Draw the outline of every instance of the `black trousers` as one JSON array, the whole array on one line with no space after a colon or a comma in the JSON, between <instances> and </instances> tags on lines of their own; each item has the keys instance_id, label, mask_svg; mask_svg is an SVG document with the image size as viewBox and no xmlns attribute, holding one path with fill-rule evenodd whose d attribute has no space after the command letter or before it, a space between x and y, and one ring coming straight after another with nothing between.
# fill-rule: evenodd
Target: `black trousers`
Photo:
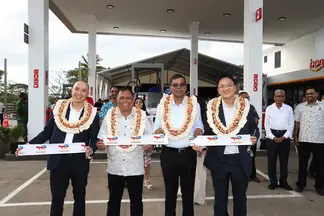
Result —
<instances>
[{"instance_id":1,"label":"black trousers","mask_svg":"<svg viewBox=\"0 0 324 216\"><path fill-rule=\"evenodd\" d=\"M252 170L250 178L255 178L256 176L256 167L255 163L256 151L257 145L253 145L252 144L251 149L253 153L252 162Z\"/></svg>"},{"instance_id":2,"label":"black trousers","mask_svg":"<svg viewBox=\"0 0 324 216\"><path fill-rule=\"evenodd\" d=\"M54 170L50 170L50 184L52 196L51 208L50 212L50 216L62 216L63 212L64 200L66 195L66 191L69 185L70 179L72 183L73 189L74 204L73 211L73 216L85 216L85 203L86 189L89 170L89 160L78 157L80 158L74 157L77 155L63 155L59 163L58 167Z\"/></svg>"},{"instance_id":3,"label":"black trousers","mask_svg":"<svg viewBox=\"0 0 324 216\"><path fill-rule=\"evenodd\" d=\"M108 203L107 216L120 216L120 212L121 202L123 195L126 181L127 183L127 187L130 199L130 206L131 216L142 216L143 214L142 192L143 188L143 183L144 175L134 176L121 176L108 174L109 199Z\"/></svg>"},{"instance_id":4,"label":"black trousers","mask_svg":"<svg viewBox=\"0 0 324 216\"><path fill-rule=\"evenodd\" d=\"M227 209L228 199L229 181L231 181L233 198L233 216L247 216L247 200L246 193L248 186L248 177L245 173L242 166L241 159L239 153L234 155L223 155L219 170L211 172L213 181L213 185L215 192L214 212L214 216L229 216Z\"/></svg>"},{"instance_id":5,"label":"black trousers","mask_svg":"<svg viewBox=\"0 0 324 216\"><path fill-rule=\"evenodd\" d=\"M4 117L3 119L3 114L0 114L0 119L1 127L3 125Z\"/></svg>"},{"instance_id":6,"label":"black trousers","mask_svg":"<svg viewBox=\"0 0 324 216\"><path fill-rule=\"evenodd\" d=\"M195 151L194 152L190 146L185 150L183 152L179 152L173 149L163 146L162 151L160 157L161 161L161 165L164 179L165 189L165 216L176 216L176 211L177 193L179 185L179 177L180 179L180 185L182 194L183 216L194 216L194 194L195 176L197 159L197 155Z\"/></svg>"},{"instance_id":7,"label":"black trousers","mask_svg":"<svg viewBox=\"0 0 324 216\"><path fill-rule=\"evenodd\" d=\"M308 173L312 174L311 175L315 174L316 166L314 162L314 158L312 157L310 165L308 169Z\"/></svg>"},{"instance_id":8,"label":"black trousers","mask_svg":"<svg viewBox=\"0 0 324 216\"><path fill-rule=\"evenodd\" d=\"M299 148L298 152L299 156L299 165L298 180L296 184L298 188L304 189L307 185L307 170L308 162L311 152L313 155L313 159L315 167L315 186L313 186L317 189L324 189L324 144L318 144L312 143L300 142L299 144Z\"/></svg>"},{"instance_id":9,"label":"black trousers","mask_svg":"<svg viewBox=\"0 0 324 216\"><path fill-rule=\"evenodd\" d=\"M290 139L286 139L281 143L276 143L272 140L268 139L266 141L267 150L268 168L268 175L270 180L270 184L278 184L278 180L277 178L276 171L277 157L279 156L280 169L280 173L279 184L287 184L288 170L288 165L290 149L290 144L291 140ZM279 138L280 137L284 135L285 131L277 132L273 130L272 131L273 135Z\"/></svg>"}]
</instances>

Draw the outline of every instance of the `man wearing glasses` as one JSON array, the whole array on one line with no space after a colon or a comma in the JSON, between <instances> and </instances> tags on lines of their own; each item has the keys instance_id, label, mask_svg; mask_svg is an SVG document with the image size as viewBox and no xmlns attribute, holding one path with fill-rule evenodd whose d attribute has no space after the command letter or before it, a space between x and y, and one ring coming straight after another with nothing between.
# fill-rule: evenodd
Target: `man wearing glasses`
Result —
<instances>
[{"instance_id":1,"label":"man wearing glasses","mask_svg":"<svg viewBox=\"0 0 324 216\"><path fill-rule=\"evenodd\" d=\"M194 192L195 176L197 159L197 155L190 145L189 138L191 136L203 135L203 124L201 118L201 112L200 107L195 96L190 97L186 96L186 91L187 87L185 77L178 74L172 76L170 81L171 85L170 89L172 93L171 95L164 95L160 103L157 108L157 115L155 121L154 130L156 134L165 134L168 138L168 145L162 147L162 151L160 157L165 186L165 216L176 216L176 210L177 194L180 177L180 184L182 195L183 215L188 216L194 216L194 198L193 200Z\"/></svg>"},{"instance_id":2,"label":"man wearing glasses","mask_svg":"<svg viewBox=\"0 0 324 216\"><path fill-rule=\"evenodd\" d=\"M293 133L294 125L294 120L293 111L291 107L283 103L285 99L285 92L279 89L274 92L274 99L275 103L267 107L265 115L265 126L267 141L266 147L267 145L268 168L268 172L270 183L268 187L269 190L273 190L278 187L291 191L293 189L287 184L288 168L288 163L290 148L291 137ZM276 170L277 158L279 155L280 169L280 173L279 186L276 174Z\"/></svg>"}]
</instances>

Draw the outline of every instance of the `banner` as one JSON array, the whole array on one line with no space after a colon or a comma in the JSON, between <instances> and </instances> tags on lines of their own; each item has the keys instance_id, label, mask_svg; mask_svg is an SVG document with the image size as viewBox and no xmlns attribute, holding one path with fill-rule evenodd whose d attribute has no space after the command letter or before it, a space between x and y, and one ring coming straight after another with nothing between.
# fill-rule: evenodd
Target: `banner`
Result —
<instances>
[{"instance_id":1,"label":"banner","mask_svg":"<svg viewBox=\"0 0 324 216\"><path fill-rule=\"evenodd\" d=\"M234 136L222 135L215 135L211 136L197 136L196 138L192 137L190 137L190 145L205 146L220 146L239 145L252 145L252 143L250 139L250 135L238 135Z\"/></svg>"},{"instance_id":2,"label":"banner","mask_svg":"<svg viewBox=\"0 0 324 216\"><path fill-rule=\"evenodd\" d=\"M41 155L64 154L83 153L85 152L86 143L63 143L61 144L31 144L19 145L17 151L17 156Z\"/></svg>"},{"instance_id":3,"label":"banner","mask_svg":"<svg viewBox=\"0 0 324 216\"><path fill-rule=\"evenodd\" d=\"M167 145L168 143L168 137L162 134L155 134L154 135L150 135L134 136L128 137L108 136L103 136L103 141L105 145Z\"/></svg>"}]
</instances>

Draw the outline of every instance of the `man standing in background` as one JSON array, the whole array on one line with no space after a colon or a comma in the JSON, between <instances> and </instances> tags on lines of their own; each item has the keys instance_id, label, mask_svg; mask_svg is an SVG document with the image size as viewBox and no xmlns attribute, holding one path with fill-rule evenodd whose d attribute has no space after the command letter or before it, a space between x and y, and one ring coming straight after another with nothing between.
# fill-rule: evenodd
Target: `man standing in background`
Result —
<instances>
[{"instance_id":1,"label":"man standing in background","mask_svg":"<svg viewBox=\"0 0 324 216\"><path fill-rule=\"evenodd\" d=\"M110 101L104 104L101 108L100 113L99 111L99 116L100 120L103 120L105 117L109 109L113 107L116 107L116 103L118 103L116 101L118 92L118 88L117 87L113 87L110 89L110 93L109 97Z\"/></svg>"},{"instance_id":2,"label":"man standing in background","mask_svg":"<svg viewBox=\"0 0 324 216\"><path fill-rule=\"evenodd\" d=\"M4 121L3 116L5 108L5 107L1 101L0 104L0 120L2 126L3 124L3 119Z\"/></svg>"},{"instance_id":3,"label":"man standing in background","mask_svg":"<svg viewBox=\"0 0 324 216\"><path fill-rule=\"evenodd\" d=\"M28 130L27 132L28 114L28 107L27 94L23 92L19 94L20 99L16 104L17 120L17 124L22 124L24 127L24 140L26 144L28 140L27 141Z\"/></svg>"}]
</instances>

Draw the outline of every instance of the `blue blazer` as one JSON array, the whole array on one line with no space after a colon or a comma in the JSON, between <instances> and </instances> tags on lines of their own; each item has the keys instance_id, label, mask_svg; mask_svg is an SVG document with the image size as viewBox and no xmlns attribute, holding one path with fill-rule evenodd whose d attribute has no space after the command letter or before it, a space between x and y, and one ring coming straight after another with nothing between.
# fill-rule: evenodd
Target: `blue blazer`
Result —
<instances>
[{"instance_id":1,"label":"blue blazer","mask_svg":"<svg viewBox=\"0 0 324 216\"><path fill-rule=\"evenodd\" d=\"M226 146L221 146L217 147L209 147L207 151L204 163L205 167L212 171L216 171L222 169L218 166L220 166L221 160ZM255 136L259 137L259 130L257 125L255 121L255 116L253 112L253 107L252 109L250 104L250 109L247 117L247 121L243 128L242 127L238 134L248 134L253 135L254 131L256 133ZM239 146L239 152L242 164L243 169L247 177L251 176L252 168L252 158L248 150L248 146ZM205 124L205 135L215 135L207 122L207 118L205 113L203 121ZM221 106L220 104L219 117L222 123L226 126L226 123L222 104Z\"/></svg>"},{"instance_id":2,"label":"blue blazer","mask_svg":"<svg viewBox=\"0 0 324 216\"><path fill-rule=\"evenodd\" d=\"M29 141L29 144L41 144L46 142L49 140L50 144L60 143L64 143L66 135L66 133L60 130L57 126L55 122L53 117L51 117L44 128L42 132L39 133L36 137ZM97 141L97 136L100 128L99 123L99 118L97 114L94 120L89 129L82 132L74 135L73 142L84 142L88 146L92 147L94 153L97 149L96 143ZM54 155L49 155L47 163L47 169L52 170L56 169L62 157L61 153ZM85 158L84 152L79 154L74 154L70 156L76 161L89 160ZM67 111L66 118L69 119L70 110L70 106ZM84 111L81 111L80 118L83 116Z\"/></svg>"}]
</instances>

